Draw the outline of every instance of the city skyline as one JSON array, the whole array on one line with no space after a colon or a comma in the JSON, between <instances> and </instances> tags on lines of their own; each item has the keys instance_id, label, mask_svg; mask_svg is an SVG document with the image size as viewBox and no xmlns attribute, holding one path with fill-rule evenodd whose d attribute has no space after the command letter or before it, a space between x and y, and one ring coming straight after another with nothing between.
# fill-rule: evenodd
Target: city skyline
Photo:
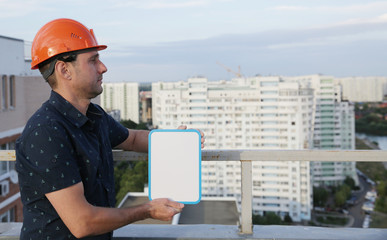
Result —
<instances>
[{"instance_id":1,"label":"city skyline","mask_svg":"<svg viewBox=\"0 0 387 240\"><path fill-rule=\"evenodd\" d=\"M184 82L160 82L152 84L152 123L160 129L169 129L178 124L187 125L195 129L201 129L206 135L206 149L262 149L283 150L296 149L300 150L311 149L355 149L354 109L353 104L343 101L339 93L341 89L331 77L314 75L293 78L271 77L258 77L228 81L210 82L205 78L191 78ZM290 215L294 221L311 220L312 198L312 186L320 186L339 185L348 175L357 182L355 163L297 163L291 162L283 163L262 161L253 164L253 213L263 215L265 211L271 211L283 216ZM237 162L203 162L202 189L203 196L235 196L238 200L241 189L237 177L241 173Z\"/></svg>"},{"instance_id":2,"label":"city skyline","mask_svg":"<svg viewBox=\"0 0 387 240\"><path fill-rule=\"evenodd\" d=\"M161 106L155 108L163 109L166 117L174 119L176 113L185 114L185 124L213 124L207 127L209 149L211 146L221 149L221 139L226 139L226 147L230 146L241 147L246 143L246 148L263 147L297 147L303 149L311 139L302 137L309 129L310 121L315 120L315 136L320 138L313 139L313 144L324 143L326 147L353 144L354 129L340 126L349 122L345 112L348 110L349 116L353 115L351 108L347 108L348 102L338 103L341 98L340 88L333 85L336 79L331 76L314 75L308 76L289 77L290 82L283 86L284 82L278 77L261 77L233 79L230 85L223 81L219 81L220 86L215 86L210 88L204 87L214 84L204 79L188 80L184 101L175 101L180 91L162 94L164 101L160 101ZM42 100L36 99L35 96L44 97L40 92L47 94L50 92L39 86L49 87L40 77L24 76L20 75L25 69L23 54L23 42L14 39L2 38L2 47L8 46L4 51L3 61L7 62L3 66L7 72L3 72L3 87L2 91L7 98L3 98L3 106L13 111L3 111L2 117L8 121L1 133L6 143L2 145L2 149L13 149L14 140L23 128L24 119L33 109L27 106L26 101L37 106ZM255 203L263 207L265 211L279 210L285 217L288 211L294 220L308 219L310 215L308 206L311 199L308 190L308 167L293 164L286 167L291 173L280 177L287 178L275 183L270 178L266 181L251 183L257 188L253 191L262 191L264 186L260 189L261 184L277 184L293 195L275 196L269 191L260 198ZM309 105L313 99L311 95L312 91L303 91L316 84L320 86L318 91L313 91L316 95L316 108ZM272 178L274 175L267 175L268 171L283 169L284 166L271 166L261 173L262 177ZM336 174L336 165L321 165L327 171L321 171L322 175L328 173L333 169ZM12 220L14 215L11 211L5 210L5 216L8 222ZM346 133L349 138L336 144L335 139ZM314 109L322 113L313 118L308 112ZM337 169L341 168L344 172L348 172L347 165L342 163L337 165ZM229 129L214 137L215 133L223 126ZM246 86L246 81L251 81L253 87L257 88L255 92L251 88ZM159 85L161 89L167 90L167 86L174 83L169 82L164 85ZM30 83L33 79L40 84L23 84L22 80ZM237 179L235 188L222 189L228 191L234 191L239 185ZM211 176L206 182L210 184L215 183ZM222 176L232 176L230 171L226 171ZM301 81L299 87L293 86L295 81ZM210 98L208 104L204 98L207 94ZM181 108L176 111L176 103L180 103ZM288 207L286 201L293 201L292 205ZM221 89L226 84L231 88ZM14 69L10 69L7 65L14 65ZM181 88L182 82L175 83ZM286 185L294 189L288 191ZM312 78L317 78L312 82L308 81ZM333 113L340 114L333 118ZM172 123L167 119L162 121ZM338 136L333 130L338 130ZM212 186L207 191L213 191ZM350 124L353 126L353 117ZM126 95L124 87L123 95ZM16 117L16 113L22 117ZM230 166L232 170L237 168ZM14 195L15 199L20 195ZM223 192L227 195L232 193ZM383 83L377 81L373 83ZM330 181L335 179L326 179Z\"/></svg>"},{"instance_id":3,"label":"city skyline","mask_svg":"<svg viewBox=\"0 0 387 240\"><path fill-rule=\"evenodd\" d=\"M205 76L211 80L232 79L235 75L216 63L220 63L235 71L241 66L241 71L245 76L266 75L301 75L316 74L333 75L338 77L361 76L387 76L387 53L381 50L387 48L387 13L387 2L351 0L338 1L266 1L194 0L178 1L174 0L120 1L115 0L103 1L70 1L60 4L56 1L16 0L2 0L0 6L5 13L1 15L0 35L16 38L31 42L38 29L50 20L61 17L73 18L94 29L99 43L109 45L108 49L100 52L101 58L109 69L104 78L104 82L120 82L124 81L137 82L176 81L199 75Z\"/></svg>"}]
</instances>

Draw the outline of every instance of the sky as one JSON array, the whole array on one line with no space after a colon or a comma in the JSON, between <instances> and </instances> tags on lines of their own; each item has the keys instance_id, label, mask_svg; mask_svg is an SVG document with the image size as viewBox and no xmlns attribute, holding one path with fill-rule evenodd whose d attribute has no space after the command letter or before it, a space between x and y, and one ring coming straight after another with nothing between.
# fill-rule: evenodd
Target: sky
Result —
<instances>
[{"instance_id":1,"label":"sky","mask_svg":"<svg viewBox=\"0 0 387 240\"><path fill-rule=\"evenodd\" d=\"M387 76L387 1L356 0L123 0L0 0L0 35L24 40L28 43L32 41L37 31L47 22L57 18L72 18L93 29L99 44L107 44L108 48L100 52L101 58L109 70L104 76L104 82L135 82L184 81L191 77L200 76L207 77L210 81L229 80L239 73L246 77L271 75L294 76L314 74L320 74L338 77L361 76Z\"/></svg>"}]
</instances>

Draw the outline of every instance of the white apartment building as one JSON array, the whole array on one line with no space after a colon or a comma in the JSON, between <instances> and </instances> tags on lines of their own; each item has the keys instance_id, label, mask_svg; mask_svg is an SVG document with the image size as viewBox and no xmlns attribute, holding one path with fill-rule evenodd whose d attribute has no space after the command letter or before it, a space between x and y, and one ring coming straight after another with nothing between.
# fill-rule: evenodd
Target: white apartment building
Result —
<instances>
[{"instance_id":1,"label":"white apartment building","mask_svg":"<svg viewBox=\"0 0 387 240\"><path fill-rule=\"evenodd\" d=\"M152 84L153 108L153 123L162 129L174 128L182 124L187 125L191 128L199 128L206 133L206 149L307 149L312 147L312 134L311 127L312 123L313 89L296 82L285 82L279 77L255 77L246 79L235 79L231 81L208 82L207 78L191 78L186 82L164 83L156 83ZM312 206L312 196L309 162L262 162L253 163L253 209L255 213L274 212L282 216L289 214L294 221L309 220ZM239 162L202 162L202 195L207 196L236 196L240 201L240 167Z\"/></svg>"},{"instance_id":2,"label":"white apartment building","mask_svg":"<svg viewBox=\"0 0 387 240\"><path fill-rule=\"evenodd\" d=\"M50 92L49 86L42 77L36 75L40 74L38 70L37 73L30 70L30 56L25 56L25 42L22 40L8 37L0 36L0 132L0 150L13 150L15 147L15 141L20 136L29 117L38 109L45 99L48 99ZM0 222L9 222L22 221L22 206L21 202L17 175L14 166L14 162L0 161Z\"/></svg>"},{"instance_id":3,"label":"white apartment building","mask_svg":"<svg viewBox=\"0 0 387 240\"><path fill-rule=\"evenodd\" d=\"M284 77L285 81L303 82L305 84L309 84L314 89L313 120L313 149L338 150L355 150L355 128L354 105L347 101L342 101L342 86L334 82L333 76L311 75L308 76L290 77ZM357 184L359 184L357 175L355 162L311 162L313 182L314 186L325 185L338 185L342 183L347 176L353 178Z\"/></svg>"},{"instance_id":4,"label":"white apartment building","mask_svg":"<svg viewBox=\"0 0 387 240\"><path fill-rule=\"evenodd\" d=\"M336 84L341 84L343 88L343 99L345 99L354 102L380 102L384 100L384 96L387 95L387 77L372 77L355 77L335 78L334 80Z\"/></svg>"},{"instance_id":5,"label":"white apartment building","mask_svg":"<svg viewBox=\"0 0 387 240\"><path fill-rule=\"evenodd\" d=\"M121 115L120 118L122 120L131 120L139 124L139 87L138 83L130 82L120 82L118 83L103 83L103 92L101 95L101 106L107 111L119 110Z\"/></svg>"}]
</instances>

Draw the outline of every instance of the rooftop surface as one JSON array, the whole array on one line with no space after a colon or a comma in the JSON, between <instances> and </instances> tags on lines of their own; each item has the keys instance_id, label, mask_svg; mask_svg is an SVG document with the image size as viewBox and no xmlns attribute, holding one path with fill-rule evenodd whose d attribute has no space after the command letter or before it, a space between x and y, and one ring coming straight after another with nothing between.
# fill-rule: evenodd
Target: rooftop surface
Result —
<instances>
[{"instance_id":1,"label":"rooftop surface","mask_svg":"<svg viewBox=\"0 0 387 240\"><path fill-rule=\"evenodd\" d=\"M177 239L181 240L196 239L242 239L277 240L367 240L387 240L387 229L376 229L370 228L366 229L356 228L333 228L317 227L295 226L279 226L275 225L265 226L254 225L253 229L253 233L249 235L243 235L239 233L239 229L235 226L202 224L198 225L172 225L150 224L136 224L128 225L115 231L113 240L139 239ZM19 235L22 223L0 223L0 239L5 239L10 240L19 239Z\"/></svg>"},{"instance_id":2,"label":"rooftop surface","mask_svg":"<svg viewBox=\"0 0 387 240\"><path fill-rule=\"evenodd\" d=\"M202 200L197 204L186 204L179 216L177 220L178 224L209 224L232 225L237 225L239 219L239 215L236 202L234 198L206 198L208 197L200 199ZM148 202L149 200L145 193L135 195L128 193L125 197L123 201L121 202L120 207L129 207L139 205ZM147 219L145 220L137 222L133 224L172 224L172 220L168 222L151 219Z\"/></svg>"},{"instance_id":3,"label":"rooftop surface","mask_svg":"<svg viewBox=\"0 0 387 240\"><path fill-rule=\"evenodd\" d=\"M343 162L348 161L379 162L386 162L387 151L377 150L365 150L335 151L323 150L319 151L313 150L288 150L284 151L272 150L267 151L249 150L205 150L202 155L202 160L207 161L241 161L242 194L241 219L240 224L234 225L202 224L169 225L161 224L136 224L128 225L119 229L114 232L114 239L258 239L293 240L297 239L304 240L334 240L338 239L349 240L387 240L387 229L365 228L335 228L302 226L283 226L271 225L267 226L255 225L251 226L251 162L260 160L271 161L320 161L324 162L335 161ZM0 223L0 239L18 239L22 225L21 223ZM114 158L116 161L139 160L146 160L148 155L129 152L114 152ZM13 161L15 157L14 151L5 151L0 151L0 160L5 161Z\"/></svg>"}]
</instances>

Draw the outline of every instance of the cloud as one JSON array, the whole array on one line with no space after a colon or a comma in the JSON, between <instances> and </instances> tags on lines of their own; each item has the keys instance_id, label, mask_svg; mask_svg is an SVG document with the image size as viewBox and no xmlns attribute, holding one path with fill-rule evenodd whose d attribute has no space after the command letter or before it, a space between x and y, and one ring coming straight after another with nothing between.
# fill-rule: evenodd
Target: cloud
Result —
<instances>
[{"instance_id":1,"label":"cloud","mask_svg":"<svg viewBox=\"0 0 387 240\"><path fill-rule=\"evenodd\" d=\"M203 6L208 4L208 1L200 0L193 0L191 1L173 1L175 2L167 1L153 1L143 5L142 7L145 8L150 9L154 9L173 8L183 8L192 7Z\"/></svg>"},{"instance_id":2,"label":"cloud","mask_svg":"<svg viewBox=\"0 0 387 240\"><path fill-rule=\"evenodd\" d=\"M297 30L282 30L270 31L252 34L242 34L226 35L200 40L182 41L157 44L153 46L147 46L127 47L122 51L130 52L139 59L147 59L153 56L163 55L168 56L168 61L181 60L179 56L184 53L197 56L204 53L211 54L224 54L228 52L239 52L250 51L260 49L281 49L308 46L337 45L366 40L378 39L387 40L387 20L380 22L366 22L338 25L327 27L313 28Z\"/></svg>"},{"instance_id":3,"label":"cloud","mask_svg":"<svg viewBox=\"0 0 387 240\"><path fill-rule=\"evenodd\" d=\"M356 12L373 11L377 11L381 9L387 9L387 2L385 1L378 1L374 2L370 2L362 4L357 4L345 6L337 6L321 7L322 10L334 12L334 11L339 12Z\"/></svg>"},{"instance_id":4,"label":"cloud","mask_svg":"<svg viewBox=\"0 0 387 240\"><path fill-rule=\"evenodd\" d=\"M1 0L0 3L0 8L2 12L0 15L0 18L6 19L7 18L11 18L25 16L36 11L40 11L46 9L48 10L48 7L44 7L44 3L42 7L41 1L37 0L18 1L12 0Z\"/></svg>"},{"instance_id":5,"label":"cloud","mask_svg":"<svg viewBox=\"0 0 387 240\"><path fill-rule=\"evenodd\" d=\"M274 11L292 13L290 12L301 12L303 13L308 12L314 14L351 14L359 12L362 13L368 12L371 13L380 12L381 9L387 9L387 1L378 1L374 2L369 2L361 4L357 4L341 5L337 4L333 5L324 5L314 6L310 5L306 6L302 5L283 5L267 8ZM357 19L353 21L358 21Z\"/></svg>"},{"instance_id":6,"label":"cloud","mask_svg":"<svg viewBox=\"0 0 387 240\"><path fill-rule=\"evenodd\" d=\"M299 35L304 37L294 41L270 45L269 48L273 49L278 48L294 47L326 45L337 45L366 40L387 40L387 18L385 14L371 19L355 19L327 26L311 28L302 30L294 31L295 34L299 33Z\"/></svg>"},{"instance_id":7,"label":"cloud","mask_svg":"<svg viewBox=\"0 0 387 240\"><path fill-rule=\"evenodd\" d=\"M310 10L310 7L302 6L295 6L281 5L283 6L278 6L270 8L269 9L269 10L282 11L303 11Z\"/></svg>"},{"instance_id":8,"label":"cloud","mask_svg":"<svg viewBox=\"0 0 387 240\"><path fill-rule=\"evenodd\" d=\"M111 49L113 56L107 58L111 66L111 72L116 72L116 62L121 66L120 71L126 69L124 77L114 77L114 79L141 79L141 81L172 81L183 80L190 76L203 75L213 80L229 78L234 77L215 63L219 62L235 70L240 65L245 76L252 76L258 73L265 75L273 74L286 75L299 75L320 73L337 76L368 75L387 75L387 50L387 25L386 21L376 22L369 21L359 23L345 24L325 27L296 30L281 30L269 31L252 34L238 34L226 35L200 40L181 41L155 44L151 46L125 46L119 49Z\"/></svg>"},{"instance_id":9,"label":"cloud","mask_svg":"<svg viewBox=\"0 0 387 240\"><path fill-rule=\"evenodd\" d=\"M343 13L348 12L355 13L353 12L376 11L382 9L387 9L387 2L385 1L378 1L374 2L370 2L361 4L357 4L343 5L340 6L337 4L333 6L324 5L316 6L291 5L282 5L274 7L269 8L269 10L282 11L304 11L321 12L330 13L335 12L339 12Z\"/></svg>"},{"instance_id":10,"label":"cloud","mask_svg":"<svg viewBox=\"0 0 387 240\"><path fill-rule=\"evenodd\" d=\"M198 7L210 5L210 4L220 2L220 3L225 2L230 2L234 0L144 0L140 1L134 0L130 1L125 1L125 2L113 0L114 4L113 6L114 8L118 8L133 7L143 9L166 9L187 8Z\"/></svg>"},{"instance_id":11,"label":"cloud","mask_svg":"<svg viewBox=\"0 0 387 240\"><path fill-rule=\"evenodd\" d=\"M60 4L59 1L47 0L0 0L0 7L1 11L0 18L3 19L19 17L25 17L31 14L31 17L38 18L52 15L53 14L59 14L57 13L63 14L64 10L69 8L74 9L83 9L87 6L88 2L86 1L72 0L68 0Z\"/></svg>"},{"instance_id":12,"label":"cloud","mask_svg":"<svg viewBox=\"0 0 387 240\"><path fill-rule=\"evenodd\" d=\"M98 22L98 26L103 27L109 27L124 26L128 26L128 23L122 20L114 20L116 21L112 20L114 21L102 21Z\"/></svg>"},{"instance_id":13,"label":"cloud","mask_svg":"<svg viewBox=\"0 0 387 240\"><path fill-rule=\"evenodd\" d=\"M361 18L349 19L343 22L335 24L338 25L352 25L359 24L376 23L383 23L387 22L387 14L382 14L384 15L377 16L373 18Z\"/></svg>"}]
</instances>

